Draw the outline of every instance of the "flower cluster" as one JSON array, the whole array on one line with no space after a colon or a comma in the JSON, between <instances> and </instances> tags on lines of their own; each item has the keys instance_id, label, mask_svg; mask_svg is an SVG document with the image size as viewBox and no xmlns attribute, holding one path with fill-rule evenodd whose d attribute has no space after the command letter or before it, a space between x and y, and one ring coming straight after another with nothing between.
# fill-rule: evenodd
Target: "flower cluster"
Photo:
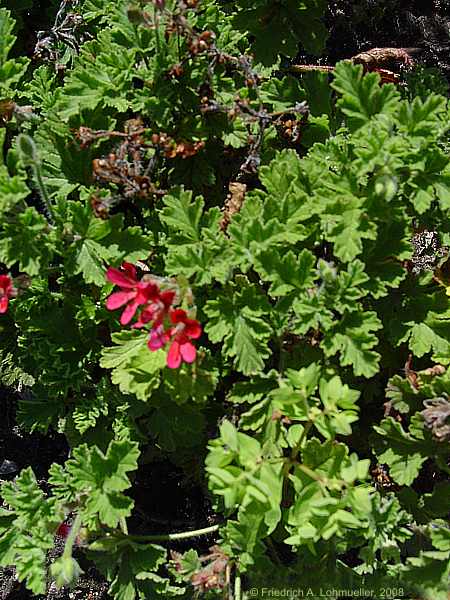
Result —
<instances>
[{"instance_id":1,"label":"flower cluster","mask_svg":"<svg viewBox=\"0 0 450 600\"><path fill-rule=\"evenodd\" d=\"M3 314L7 312L9 303L9 299L16 296L16 290L13 285L12 279L7 275L0 275L0 314Z\"/></svg>"},{"instance_id":2,"label":"flower cluster","mask_svg":"<svg viewBox=\"0 0 450 600\"><path fill-rule=\"evenodd\" d=\"M199 338L202 331L200 323L196 320L188 317L187 312L180 308L175 308L174 304L177 300L177 293L172 289L161 290L159 285L146 274L140 281L137 277L136 267L130 263L124 262L119 270L113 267L108 268L106 276L109 281L119 286L120 291L114 292L108 297L106 304L107 309L112 310L124 307L120 320L121 325L128 325L135 316L138 310L143 307L133 328L142 328L151 324L148 346L152 352L171 344L167 355L167 367L172 368L178 368L182 362L191 363L195 361L196 355L196 349L191 340Z\"/></svg>"}]
</instances>

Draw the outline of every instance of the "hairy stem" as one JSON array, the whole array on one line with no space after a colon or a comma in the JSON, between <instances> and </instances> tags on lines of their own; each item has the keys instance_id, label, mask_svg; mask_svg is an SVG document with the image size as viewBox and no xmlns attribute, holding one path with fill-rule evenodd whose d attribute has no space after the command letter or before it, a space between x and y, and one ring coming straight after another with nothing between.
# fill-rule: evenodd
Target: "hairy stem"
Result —
<instances>
[{"instance_id":1,"label":"hairy stem","mask_svg":"<svg viewBox=\"0 0 450 600\"><path fill-rule=\"evenodd\" d=\"M170 541L186 539L192 538L209 534L215 532L219 529L219 525L214 525L202 529L186 531L177 533L166 534L144 535L130 535L129 537L137 541L159 542L166 541Z\"/></svg>"},{"instance_id":2,"label":"hairy stem","mask_svg":"<svg viewBox=\"0 0 450 600\"><path fill-rule=\"evenodd\" d=\"M66 540L63 553L63 558L67 559L72 557L72 548L75 543L76 539L81 527L82 522L81 519L81 514L78 512L71 526L68 534Z\"/></svg>"},{"instance_id":3,"label":"hairy stem","mask_svg":"<svg viewBox=\"0 0 450 600\"><path fill-rule=\"evenodd\" d=\"M234 600L241 600L241 579L239 574L236 574L235 578L234 589Z\"/></svg>"},{"instance_id":4,"label":"hairy stem","mask_svg":"<svg viewBox=\"0 0 450 600\"><path fill-rule=\"evenodd\" d=\"M54 225L54 217L51 205L51 201L44 183L43 180L40 165L33 165L32 168L33 173L40 197L44 207L44 212L49 224Z\"/></svg>"}]
</instances>

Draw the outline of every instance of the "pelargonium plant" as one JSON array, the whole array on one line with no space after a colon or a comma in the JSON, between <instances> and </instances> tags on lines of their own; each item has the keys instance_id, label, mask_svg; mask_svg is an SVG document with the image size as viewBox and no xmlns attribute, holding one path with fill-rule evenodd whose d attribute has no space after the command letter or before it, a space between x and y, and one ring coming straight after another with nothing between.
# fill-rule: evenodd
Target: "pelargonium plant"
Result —
<instances>
[{"instance_id":1,"label":"pelargonium plant","mask_svg":"<svg viewBox=\"0 0 450 600\"><path fill-rule=\"evenodd\" d=\"M107 583L112 600L201 597L243 600L267 591L298 590L307 598L321 598L332 590L365 591L372 597L447 600L450 570L448 399L450 391L450 219L449 105L442 84L434 91L435 76L419 80L413 61L404 61L390 78L381 57L407 54L376 48L364 62L351 57L334 65L295 65L295 55L320 55L327 39L323 0L221 2L217 0L77 0L52 3L30 59L27 11L36 12L38 3L30 1L0 12L0 376L12 426L19 426L21 441L31 432L42 440L64 440L50 467L31 462L6 475L0 489L0 567L14 567L15 578L37 598L57 588L75 587L94 570Z\"/></svg>"}]
</instances>

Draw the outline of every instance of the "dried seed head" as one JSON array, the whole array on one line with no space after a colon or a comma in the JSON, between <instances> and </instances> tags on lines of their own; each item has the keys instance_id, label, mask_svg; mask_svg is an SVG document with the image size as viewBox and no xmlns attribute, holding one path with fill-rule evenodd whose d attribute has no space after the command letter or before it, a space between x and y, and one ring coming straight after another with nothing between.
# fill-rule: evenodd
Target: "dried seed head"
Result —
<instances>
[{"instance_id":1,"label":"dried seed head","mask_svg":"<svg viewBox=\"0 0 450 600\"><path fill-rule=\"evenodd\" d=\"M443 394L443 396L423 401L426 408L421 412L424 419L426 427L431 430L434 438L439 442L450 441L450 403L447 394Z\"/></svg>"}]
</instances>

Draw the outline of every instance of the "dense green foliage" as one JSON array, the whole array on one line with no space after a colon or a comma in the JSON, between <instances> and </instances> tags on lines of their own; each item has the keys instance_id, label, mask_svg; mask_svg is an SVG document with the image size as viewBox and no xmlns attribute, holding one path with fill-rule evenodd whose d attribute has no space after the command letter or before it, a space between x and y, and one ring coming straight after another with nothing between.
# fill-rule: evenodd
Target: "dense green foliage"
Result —
<instances>
[{"instance_id":1,"label":"dense green foliage","mask_svg":"<svg viewBox=\"0 0 450 600\"><path fill-rule=\"evenodd\" d=\"M348 61L338 63L332 76L316 72L293 77L285 66L300 47L319 55L326 38L323 0L162 2L88 0L73 3L68 33L50 36L36 61L14 55L14 17L0 8L0 145L0 263L18 290L0 321L0 382L19 393L17 420L27 430L45 432L51 427L65 434L72 450L68 461L50 467L49 493L42 492L30 467L1 487L0 566L16 565L18 578L35 594L43 594L53 577L59 586L74 584L81 569L72 551L85 552L110 583L113 600L206 596L242 599L251 588L311 588L319 598L319 588L393 590L389 597L446 600L450 570L450 443L450 302L447 257L450 244L450 113L447 99L410 76L411 86L401 90ZM195 531L190 551L169 554L170 535L139 535L126 524L135 509L131 491L135 473L148 457L179 466L208 493L221 520L212 554L199 556ZM175 285L182 304L203 326L195 361L168 368L165 347L149 351L147 330L120 325L118 315L104 306L114 287L105 277L108 266L119 268L124 261L137 265L143 275ZM46 560L60 522L76 514L63 554L49 567Z\"/></svg>"}]
</instances>

